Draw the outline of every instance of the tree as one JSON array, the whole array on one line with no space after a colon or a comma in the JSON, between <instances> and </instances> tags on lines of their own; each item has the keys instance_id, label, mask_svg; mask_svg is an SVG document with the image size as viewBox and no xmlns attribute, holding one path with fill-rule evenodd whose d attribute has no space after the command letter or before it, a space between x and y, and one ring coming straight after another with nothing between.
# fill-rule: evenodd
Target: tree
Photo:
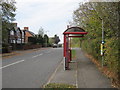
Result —
<instances>
[{"instance_id":1,"label":"tree","mask_svg":"<svg viewBox=\"0 0 120 90\"><path fill-rule=\"evenodd\" d=\"M15 20L14 16L15 18L15 13L16 9L15 4L16 2L13 0L11 0L7 1L9 0L4 1L6 0L2 0L0 1L0 5L2 8L1 12L2 18L2 43L8 43L8 35L9 29L11 29L12 28L11 21L14 21Z\"/></svg>"},{"instance_id":2,"label":"tree","mask_svg":"<svg viewBox=\"0 0 120 90\"><path fill-rule=\"evenodd\" d=\"M31 44L37 44L37 36L33 36L35 37L30 37L28 38L28 42Z\"/></svg>"},{"instance_id":3,"label":"tree","mask_svg":"<svg viewBox=\"0 0 120 90\"><path fill-rule=\"evenodd\" d=\"M49 38L46 33L44 36L44 43L46 47L48 46L49 42Z\"/></svg>"},{"instance_id":4,"label":"tree","mask_svg":"<svg viewBox=\"0 0 120 90\"><path fill-rule=\"evenodd\" d=\"M43 46L44 44L44 36L43 38L44 32L44 30L41 26L38 32L37 39L37 43L38 43Z\"/></svg>"},{"instance_id":5,"label":"tree","mask_svg":"<svg viewBox=\"0 0 120 90\"><path fill-rule=\"evenodd\" d=\"M44 42L42 35L39 34L37 37L37 43L38 43L43 46Z\"/></svg>"},{"instance_id":6,"label":"tree","mask_svg":"<svg viewBox=\"0 0 120 90\"><path fill-rule=\"evenodd\" d=\"M55 35L54 36L54 43L57 44L60 42L59 36Z\"/></svg>"},{"instance_id":7,"label":"tree","mask_svg":"<svg viewBox=\"0 0 120 90\"><path fill-rule=\"evenodd\" d=\"M44 30L41 26L38 32L38 36L39 35L43 36L44 34Z\"/></svg>"},{"instance_id":8,"label":"tree","mask_svg":"<svg viewBox=\"0 0 120 90\"><path fill-rule=\"evenodd\" d=\"M88 32L88 35L86 37L82 38L81 37L82 44L82 48L88 52L90 54L96 58L96 59L101 61L100 50L100 46L102 38L101 39L102 33L102 19L103 21L104 37L105 42L104 47L105 52L104 53L105 58L104 63L109 69L111 71L114 73L116 73L120 78L120 72L119 61L120 63L119 56L119 42L118 44L119 38L119 22L120 2L88 2L86 3L80 3L79 8L74 11L73 18L73 22L70 24L76 24L76 26L78 26L82 28ZM111 79L118 80L117 77L114 77ZM103 0L105 1L107 0Z\"/></svg>"}]
</instances>

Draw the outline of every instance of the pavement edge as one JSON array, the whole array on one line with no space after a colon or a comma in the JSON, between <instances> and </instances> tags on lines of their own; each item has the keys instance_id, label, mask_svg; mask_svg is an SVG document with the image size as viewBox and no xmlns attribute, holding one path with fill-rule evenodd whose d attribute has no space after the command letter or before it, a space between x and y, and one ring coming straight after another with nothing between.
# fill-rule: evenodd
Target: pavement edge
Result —
<instances>
[{"instance_id":1,"label":"pavement edge","mask_svg":"<svg viewBox=\"0 0 120 90\"><path fill-rule=\"evenodd\" d=\"M60 67L63 62L63 57L62 60L53 73L48 80L46 84L43 85L43 87L44 89L46 85L49 84L54 77L56 73Z\"/></svg>"}]
</instances>

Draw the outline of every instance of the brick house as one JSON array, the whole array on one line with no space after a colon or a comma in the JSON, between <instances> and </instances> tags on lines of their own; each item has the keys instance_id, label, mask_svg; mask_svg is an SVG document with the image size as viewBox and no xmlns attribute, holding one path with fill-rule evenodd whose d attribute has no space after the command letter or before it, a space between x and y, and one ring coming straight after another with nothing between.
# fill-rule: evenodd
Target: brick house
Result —
<instances>
[{"instance_id":1,"label":"brick house","mask_svg":"<svg viewBox=\"0 0 120 90\"><path fill-rule=\"evenodd\" d=\"M9 31L8 39L8 43L13 47L13 49L19 48L23 48L22 47L23 44L27 44L28 42L28 38L31 37L35 36L36 35L32 32L28 30L30 29L28 27L24 27L24 28L22 31L18 26L17 28L17 23L12 23L12 27L13 26Z\"/></svg>"},{"instance_id":2,"label":"brick house","mask_svg":"<svg viewBox=\"0 0 120 90\"><path fill-rule=\"evenodd\" d=\"M25 41L24 43L28 43L28 38L30 37L34 37L35 35L33 32L29 31L29 27L24 27L23 31L25 32L24 42Z\"/></svg>"}]
</instances>

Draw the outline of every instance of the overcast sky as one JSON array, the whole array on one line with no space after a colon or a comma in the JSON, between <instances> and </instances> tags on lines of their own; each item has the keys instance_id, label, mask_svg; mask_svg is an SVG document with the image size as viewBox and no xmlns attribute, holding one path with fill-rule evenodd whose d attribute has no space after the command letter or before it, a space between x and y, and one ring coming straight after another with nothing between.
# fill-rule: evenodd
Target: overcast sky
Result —
<instances>
[{"instance_id":1,"label":"overcast sky","mask_svg":"<svg viewBox=\"0 0 120 90\"><path fill-rule=\"evenodd\" d=\"M29 30L35 33L36 34L37 34L40 27L44 27L42 28L46 31L44 32L47 33L49 37L53 37L56 33L60 38L62 43L63 41L63 34L62 36L63 31L65 31L67 27L68 23L68 22L72 20L73 11L77 9L79 7L79 3L84 1L82 0L16 0L17 4L16 5L17 9L16 14L16 21L14 21L18 23L18 28L19 26L22 30L24 26L25 27L29 27Z\"/></svg>"}]
</instances>

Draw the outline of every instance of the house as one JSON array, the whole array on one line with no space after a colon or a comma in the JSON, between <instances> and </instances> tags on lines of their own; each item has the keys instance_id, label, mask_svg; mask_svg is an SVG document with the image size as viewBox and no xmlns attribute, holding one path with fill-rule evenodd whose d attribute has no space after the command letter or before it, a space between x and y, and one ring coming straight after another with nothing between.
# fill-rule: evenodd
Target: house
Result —
<instances>
[{"instance_id":1,"label":"house","mask_svg":"<svg viewBox=\"0 0 120 90\"><path fill-rule=\"evenodd\" d=\"M17 23L13 23L12 22L13 26L9 31L9 44L18 44L25 43L21 40L24 39L24 33L18 26L17 28Z\"/></svg>"},{"instance_id":2,"label":"house","mask_svg":"<svg viewBox=\"0 0 120 90\"><path fill-rule=\"evenodd\" d=\"M29 31L29 27L24 27L24 28L22 31L18 26L17 28L17 23L12 23L13 27L9 30L9 43L12 44L17 44L28 43L28 38L30 37L34 37L35 35L33 32Z\"/></svg>"},{"instance_id":3,"label":"house","mask_svg":"<svg viewBox=\"0 0 120 90\"><path fill-rule=\"evenodd\" d=\"M30 29L28 27L24 27L24 28L22 31L17 25L17 23L12 23L12 27L13 26L10 30L9 28L8 42L13 48L14 49L18 48L22 48L22 45L28 43L28 38L31 37L35 36L36 35L32 32L28 30Z\"/></svg>"},{"instance_id":4,"label":"house","mask_svg":"<svg viewBox=\"0 0 120 90\"><path fill-rule=\"evenodd\" d=\"M25 32L24 42L25 41L24 43L28 43L28 38L30 37L34 37L35 35L33 32L29 31L29 27L24 27L23 31Z\"/></svg>"}]
</instances>

